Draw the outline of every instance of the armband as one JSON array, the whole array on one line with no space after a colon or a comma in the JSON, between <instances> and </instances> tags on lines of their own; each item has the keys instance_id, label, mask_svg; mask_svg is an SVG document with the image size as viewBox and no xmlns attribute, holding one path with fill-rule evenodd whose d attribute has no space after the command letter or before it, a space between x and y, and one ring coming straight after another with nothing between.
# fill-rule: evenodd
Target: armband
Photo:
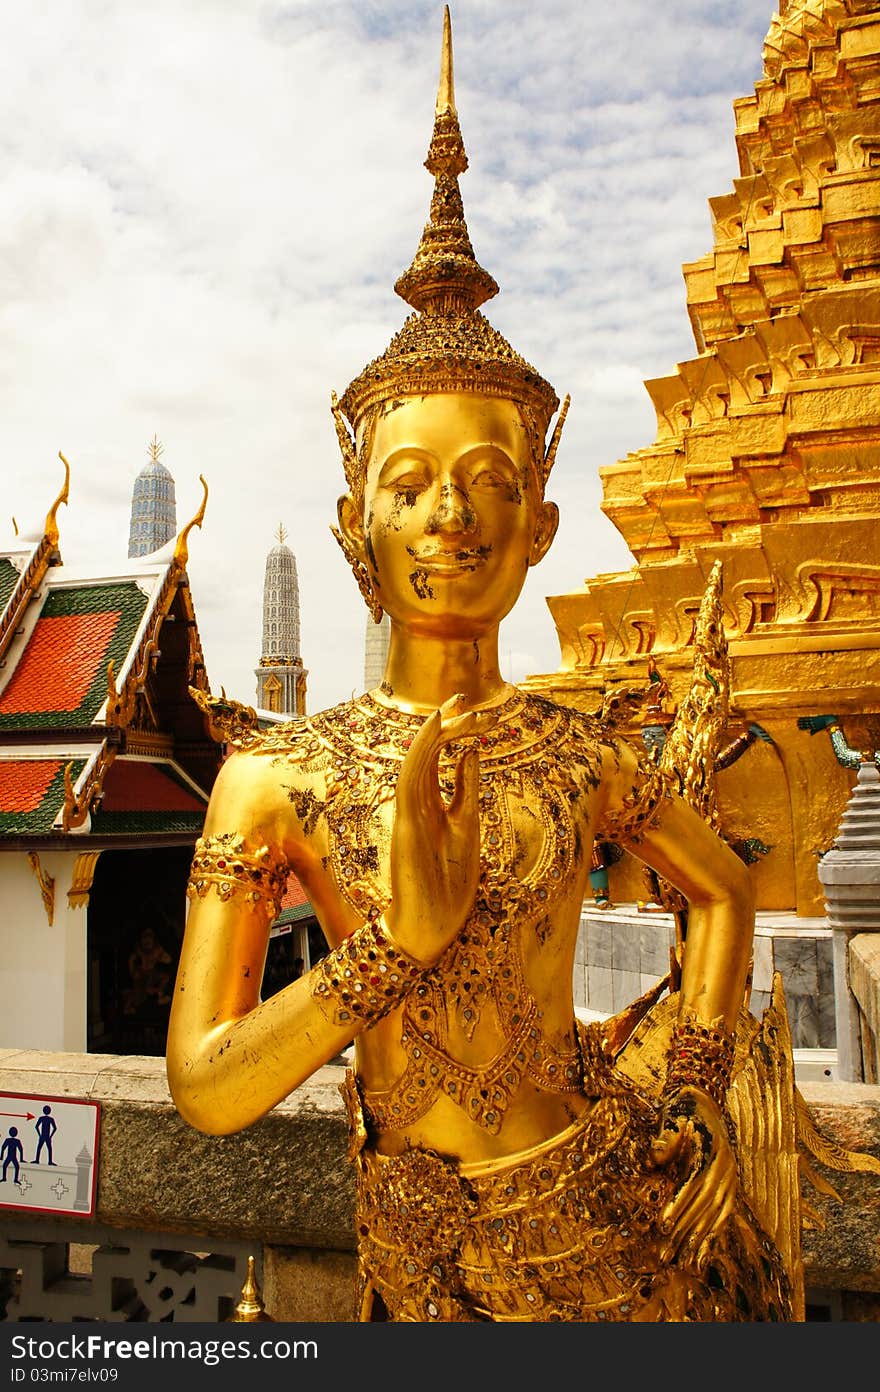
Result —
<instances>
[{"instance_id":1,"label":"armband","mask_svg":"<svg viewBox=\"0 0 880 1392\"><path fill-rule=\"evenodd\" d=\"M313 996L334 1024L343 1025L358 1021L369 1027L396 1008L429 968L426 964L418 962L392 942L377 911L373 911L364 924L318 962L314 970Z\"/></svg>"},{"instance_id":2,"label":"armband","mask_svg":"<svg viewBox=\"0 0 880 1392\"><path fill-rule=\"evenodd\" d=\"M638 761L637 780L618 808L605 814L596 833L604 840L618 843L638 841L643 833L659 818L662 802L680 789L675 772L663 768L636 750Z\"/></svg>"},{"instance_id":3,"label":"armband","mask_svg":"<svg viewBox=\"0 0 880 1392\"><path fill-rule=\"evenodd\" d=\"M668 1058L665 1094L670 1095L685 1087L694 1087L708 1094L722 1108L729 1084L734 1060L734 1037L712 1025L704 1024L691 1014L674 1024Z\"/></svg>"},{"instance_id":4,"label":"armband","mask_svg":"<svg viewBox=\"0 0 880 1392\"><path fill-rule=\"evenodd\" d=\"M215 836L197 839L186 892L189 899L205 898L212 888L224 904L238 895L254 907L263 907L272 921L279 914L289 870L285 860L274 859L267 845L248 850L244 837L235 833L224 833Z\"/></svg>"}]
</instances>

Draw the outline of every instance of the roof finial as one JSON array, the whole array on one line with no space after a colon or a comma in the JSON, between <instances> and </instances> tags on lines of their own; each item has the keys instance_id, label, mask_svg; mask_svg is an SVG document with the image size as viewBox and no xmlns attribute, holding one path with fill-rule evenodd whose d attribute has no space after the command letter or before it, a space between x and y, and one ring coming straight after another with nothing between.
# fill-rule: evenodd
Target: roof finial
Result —
<instances>
[{"instance_id":1,"label":"roof finial","mask_svg":"<svg viewBox=\"0 0 880 1392\"><path fill-rule=\"evenodd\" d=\"M57 520L57 510L62 503L67 504L68 500L70 476L70 465L60 450L58 455L64 465L65 471L65 478L64 483L46 518L45 527L45 534L52 545L57 545L59 538L59 530Z\"/></svg>"},{"instance_id":2,"label":"roof finial","mask_svg":"<svg viewBox=\"0 0 880 1392\"><path fill-rule=\"evenodd\" d=\"M497 282L476 261L466 225L458 178L469 166L455 106L450 12L445 6L440 72L433 131L425 166L436 180L428 220L413 262L395 284L395 291L415 309L426 313L457 314L472 312L498 292Z\"/></svg>"},{"instance_id":3,"label":"roof finial","mask_svg":"<svg viewBox=\"0 0 880 1392\"><path fill-rule=\"evenodd\" d=\"M279 523L277 531L277 535L279 543L283 544L288 534L286 529L282 523Z\"/></svg>"},{"instance_id":4,"label":"roof finial","mask_svg":"<svg viewBox=\"0 0 880 1392\"><path fill-rule=\"evenodd\" d=\"M155 434L149 445L150 458L153 463L158 463L164 448Z\"/></svg>"},{"instance_id":5,"label":"roof finial","mask_svg":"<svg viewBox=\"0 0 880 1392\"><path fill-rule=\"evenodd\" d=\"M185 569L188 561L188 535L194 526L202 527L208 496L208 486L204 478L201 474L199 478L203 488L203 498L197 513L192 519L180 532L176 541L174 556L174 563L181 569Z\"/></svg>"},{"instance_id":6,"label":"roof finial","mask_svg":"<svg viewBox=\"0 0 880 1392\"><path fill-rule=\"evenodd\" d=\"M447 111L456 114L454 91L454 79L450 13L448 5L445 5L444 12L440 75L435 114L440 115Z\"/></svg>"}]
</instances>

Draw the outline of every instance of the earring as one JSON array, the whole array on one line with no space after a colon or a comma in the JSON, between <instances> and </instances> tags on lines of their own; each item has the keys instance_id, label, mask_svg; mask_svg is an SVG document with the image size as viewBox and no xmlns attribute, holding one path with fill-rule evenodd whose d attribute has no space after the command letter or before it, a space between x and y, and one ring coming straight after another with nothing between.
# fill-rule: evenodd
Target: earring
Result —
<instances>
[{"instance_id":1,"label":"earring","mask_svg":"<svg viewBox=\"0 0 880 1392\"><path fill-rule=\"evenodd\" d=\"M379 624L383 616L383 610L380 602L375 593L369 572L366 565L357 556L338 528L331 526L331 531L342 550L352 570L356 582L374 623Z\"/></svg>"}]
</instances>

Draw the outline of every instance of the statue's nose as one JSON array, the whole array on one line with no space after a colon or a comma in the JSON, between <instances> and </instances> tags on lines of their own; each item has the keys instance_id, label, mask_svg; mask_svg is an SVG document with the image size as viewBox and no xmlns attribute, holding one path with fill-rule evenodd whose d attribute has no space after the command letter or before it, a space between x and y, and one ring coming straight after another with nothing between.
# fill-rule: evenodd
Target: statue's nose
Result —
<instances>
[{"instance_id":1,"label":"statue's nose","mask_svg":"<svg viewBox=\"0 0 880 1392\"><path fill-rule=\"evenodd\" d=\"M451 482L447 482L442 485L439 497L426 523L426 530L430 533L444 533L449 534L468 533L474 531L477 526L476 514L465 491Z\"/></svg>"}]
</instances>

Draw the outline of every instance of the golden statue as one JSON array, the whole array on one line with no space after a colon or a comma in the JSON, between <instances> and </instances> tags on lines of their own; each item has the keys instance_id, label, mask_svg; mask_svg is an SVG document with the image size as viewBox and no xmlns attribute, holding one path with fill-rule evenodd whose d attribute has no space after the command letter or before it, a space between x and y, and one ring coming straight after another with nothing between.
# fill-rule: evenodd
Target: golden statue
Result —
<instances>
[{"instance_id":1,"label":"golden statue","mask_svg":"<svg viewBox=\"0 0 880 1392\"><path fill-rule=\"evenodd\" d=\"M749 871L693 803L706 802L704 783L670 753L710 751L718 683L708 659L682 718L658 763L617 735L614 724L520 691L500 676L498 627L553 540L559 513L544 494L564 415L555 391L478 312L498 287L474 259L457 183L467 164L454 101L451 41L447 9L435 125L426 164L436 186L418 253L395 287L414 310L383 355L370 363L332 406L347 481L335 531L375 620L391 616L388 661L381 687L333 709L261 731L249 709L197 695L235 749L219 773L191 868L189 913L170 1021L167 1057L170 1090L182 1116L202 1132L228 1135L252 1124L354 1040L354 1063L344 1085L356 1175L361 1319L373 1321L785 1321L803 1318L796 1094L781 993L760 1023L746 1009L755 910ZM586 1027L574 1015L572 985L575 942L597 833L631 851L683 897L687 927L667 981L620 1016ZM309 972L264 1001L259 995L270 927L290 871L303 883L331 949Z\"/></svg>"}]
</instances>

